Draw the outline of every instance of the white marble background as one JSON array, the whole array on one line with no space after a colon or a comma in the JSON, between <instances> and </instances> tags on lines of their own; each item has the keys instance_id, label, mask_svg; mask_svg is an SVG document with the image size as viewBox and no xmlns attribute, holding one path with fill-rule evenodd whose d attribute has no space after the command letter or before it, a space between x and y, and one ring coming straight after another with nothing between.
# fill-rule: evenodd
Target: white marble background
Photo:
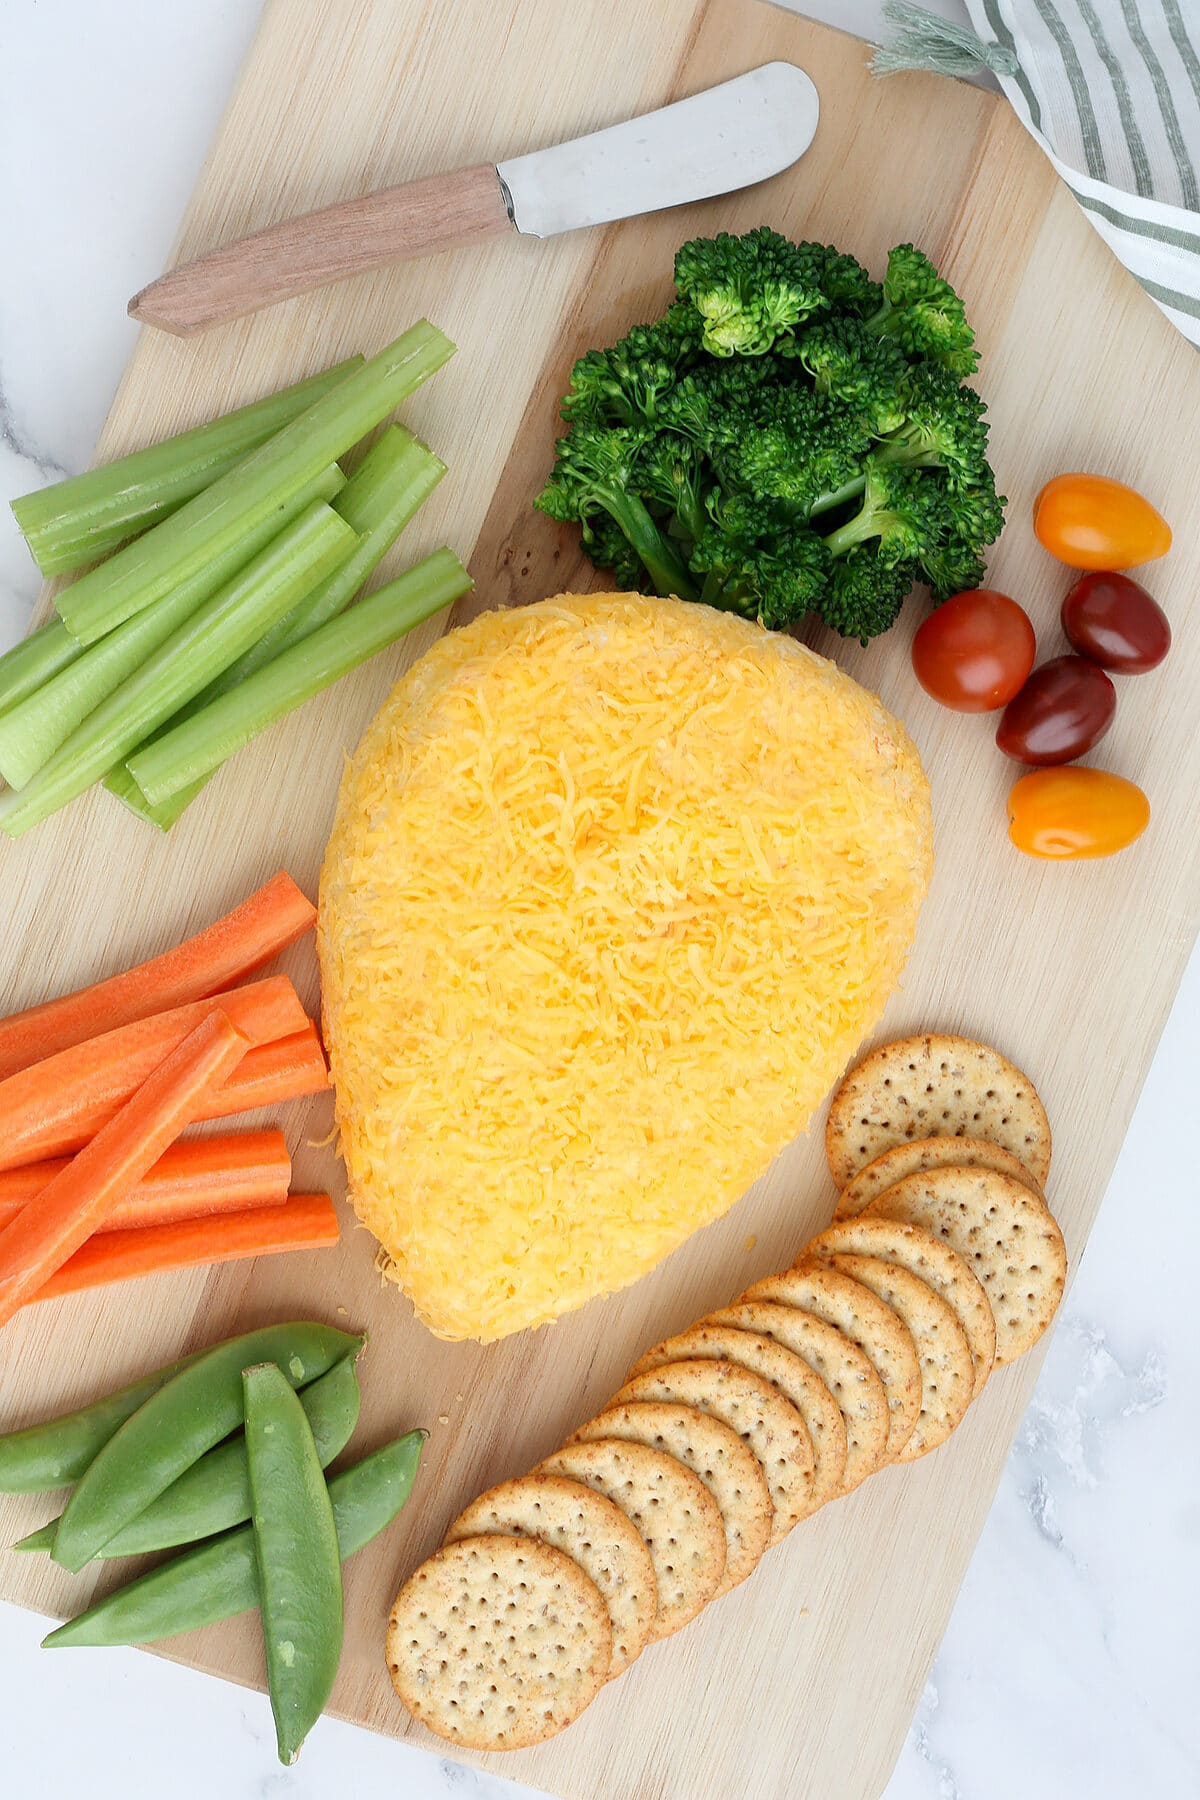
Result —
<instances>
[{"instance_id":1,"label":"white marble background","mask_svg":"<svg viewBox=\"0 0 1200 1800\"><path fill-rule=\"evenodd\" d=\"M1194 958L897 1771L886 1800L1196 1800L1200 1793L1200 1661L1194 1620L1200 1593L1200 1351L1195 1284L1200 1262L1200 1193L1195 1154L1195 1085L1200 1066L1200 955ZM6 498L85 466L133 337L124 302L160 265L256 20L253 0L0 0L0 493ZM66 1796L86 1785L94 1800L209 1800L286 1794L298 1799L498 1800L521 1789L327 1719L316 1728L295 1771L277 1767L266 1700L135 1652L43 1657L36 1648L45 1623L12 1607L0 1608L0 1791ZM0 647L20 632L37 588L31 564L6 513L0 521ZM879 16L878 0L794 0L799 8L870 36ZM935 0L938 11L960 15L956 0Z\"/></svg>"}]
</instances>

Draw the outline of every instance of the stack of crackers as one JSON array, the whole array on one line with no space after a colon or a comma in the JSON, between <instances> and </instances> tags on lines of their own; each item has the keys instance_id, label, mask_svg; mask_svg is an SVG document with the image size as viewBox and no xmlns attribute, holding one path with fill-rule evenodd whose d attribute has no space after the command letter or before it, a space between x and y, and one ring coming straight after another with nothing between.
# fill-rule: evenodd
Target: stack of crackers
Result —
<instances>
[{"instance_id":1,"label":"stack of crackers","mask_svg":"<svg viewBox=\"0 0 1200 1800\"><path fill-rule=\"evenodd\" d=\"M452 1524L443 1546L402 1587L388 1625L387 1661L396 1690L413 1715L438 1734L468 1748L496 1750L529 1746L562 1730L651 1643L671 1634L751 1574L765 1552L805 1518L885 1466L914 1460L945 1441L996 1369L1026 1352L1048 1328L1065 1288L1064 1241L1043 1197L1052 1148L1048 1119L1031 1081L997 1051L962 1038L931 1035L883 1046L850 1073L835 1093L825 1137L829 1165L840 1192L832 1222L786 1271L757 1282L732 1304L645 1352L609 1405L531 1473L486 1492Z\"/></svg>"}]
</instances>

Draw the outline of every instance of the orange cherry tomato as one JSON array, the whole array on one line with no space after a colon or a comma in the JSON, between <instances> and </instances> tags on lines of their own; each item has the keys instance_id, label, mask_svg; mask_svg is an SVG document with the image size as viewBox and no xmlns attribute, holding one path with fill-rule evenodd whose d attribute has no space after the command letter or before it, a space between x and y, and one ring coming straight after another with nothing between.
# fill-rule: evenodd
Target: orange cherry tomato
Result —
<instances>
[{"instance_id":1,"label":"orange cherry tomato","mask_svg":"<svg viewBox=\"0 0 1200 1800\"><path fill-rule=\"evenodd\" d=\"M1134 783L1106 771L1083 767L1060 766L1039 769L1019 779L1008 797L1009 836L1016 848L1033 857L1058 860L1096 858L1110 855L1128 846L1145 830L1151 814L1147 797Z\"/></svg>"},{"instance_id":2,"label":"orange cherry tomato","mask_svg":"<svg viewBox=\"0 0 1200 1800\"><path fill-rule=\"evenodd\" d=\"M1040 542L1054 556L1071 567L1093 570L1120 570L1161 557L1171 548L1172 530L1154 507L1134 490L1110 478L1084 473L1069 473L1055 477L1043 487L1034 504L1034 530Z\"/></svg>"}]
</instances>

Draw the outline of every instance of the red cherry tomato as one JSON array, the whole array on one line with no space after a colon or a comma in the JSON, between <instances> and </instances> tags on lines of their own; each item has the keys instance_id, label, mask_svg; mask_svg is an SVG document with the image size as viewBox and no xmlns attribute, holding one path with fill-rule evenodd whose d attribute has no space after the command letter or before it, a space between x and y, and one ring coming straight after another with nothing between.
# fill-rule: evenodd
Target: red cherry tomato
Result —
<instances>
[{"instance_id":1,"label":"red cherry tomato","mask_svg":"<svg viewBox=\"0 0 1200 1800\"><path fill-rule=\"evenodd\" d=\"M1015 847L1032 857L1062 860L1104 857L1125 848L1145 830L1151 813L1146 795L1132 782L1100 769L1073 768L1042 768L1020 778L1011 789L1008 802L1009 836Z\"/></svg>"},{"instance_id":2,"label":"red cherry tomato","mask_svg":"<svg viewBox=\"0 0 1200 1800\"><path fill-rule=\"evenodd\" d=\"M1099 571L1083 575L1064 598L1061 614L1063 629L1075 650L1107 670L1133 675L1153 669L1163 661L1171 646L1171 628L1165 613L1148 592L1135 581L1119 572Z\"/></svg>"},{"instance_id":3,"label":"red cherry tomato","mask_svg":"<svg viewBox=\"0 0 1200 1800\"><path fill-rule=\"evenodd\" d=\"M1099 667L1083 658L1071 655L1055 658L1035 670L1016 697L1007 705L997 728L996 741L1002 752L1015 760L1036 766L1071 762L1095 745L1109 729L1115 714L1116 694L1112 681Z\"/></svg>"},{"instance_id":4,"label":"red cherry tomato","mask_svg":"<svg viewBox=\"0 0 1200 1800\"><path fill-rule=\"evenodd\" d=\"M922 622L913 639L912 660L917 679L928 694L948 707L963 712L985 712L1002 707L1017 694L1032 669L1036 648L1034 629L1024 610L1006 594L991 590L981 589L958 594L940 606Z\"/></svg>"},{"instance_id":5,"label":"red cherry tomato","mask_svg":"<svg viewBox=\"0 0 1200 1800\"><path fill-rule=\"evenodd\" d=\"M1106 477L1072 472L1054 478L1041 490L1034 504L1034 530L1042 545L1060 561L1079 569L1119 570L1160 557L1169 550L1172 539L1171 529L1154 507L1133 489Z\"/></svg>"}]
</instances>

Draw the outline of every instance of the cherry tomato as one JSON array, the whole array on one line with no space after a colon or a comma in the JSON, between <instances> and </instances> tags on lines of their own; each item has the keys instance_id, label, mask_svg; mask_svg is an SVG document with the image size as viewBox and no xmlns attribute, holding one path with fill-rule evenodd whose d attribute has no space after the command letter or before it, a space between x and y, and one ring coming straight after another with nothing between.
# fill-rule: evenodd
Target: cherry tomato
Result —
<instances>
[{"instance_id":1,"label":"cherry tomato","mask_svg":"<svg viewBox=\"0 0 1200 1800\"><path fill-rule=\"evenodd\" d=\"M1125 848L1144 832L1151 814L1147 796L1134 783L1104 770L1071 767L1039 769L1022 777L1014 785L1008 797L1009 836L1013 844L1027 855L1048 859L1081 859L1107 856Z\"/></svg>"},{"instance_id":2,"label":"cherry tomato","mask_svg":"<svg viewBox=\"0 0 1200 1800\"><path fill-rule=\"evenodd\" d=\"M1002 707L1019 691L1031 671L1037 646L1033 626L1023 609L1006 594L980 588L959 594L939 606L918 628L912 643L912 660L917 679L926 692L946 706L962 712L985 712Z\"/></svg>"},{"instance_id":3,"label":"cherry tomato","mask_svg":"<svg viewBox=\"0 0 1200 1800\"><path fill-rule=\"evenodd\" d=\"M1096 570L1119 570L1160 557L1171 548L1171 529L1152 505L1132 489L1107 477L1073 472L1055 477L1043 487L1034 504L1034 529L1039 540L1052 555L1072 567Z\"/></svg>"},{"instance_id":4,"label":"cherry tomato","mask_svg":"<svg viewBox=\"0 0 1200 1800\"><path fill-rule=\"evenodd\" d=\"M1126 675L1152 670L1164 660L1171 646L1171 628L1164 611L1144 588L1124 574L1105 571L1084 574L1064 598L1061 614L1063 629L1075 650L1106 669Z\"/></svg>"},{"instance_id":5,"label":"cherry tomato","mask_svg":"<svg viewBox=\"0 0 1200 1800\"><path fill-rule=\"evenodd\" d=\"M1108 730L1115 714L1116 694L1112 681L1098 666L1079 656L1068 655L1050 660L1035 670L1003 713L996 732L996 743L1002 752L1017 761L1037 766L1072 762L1096 744Z\"/></svg>"}]
</instances>

